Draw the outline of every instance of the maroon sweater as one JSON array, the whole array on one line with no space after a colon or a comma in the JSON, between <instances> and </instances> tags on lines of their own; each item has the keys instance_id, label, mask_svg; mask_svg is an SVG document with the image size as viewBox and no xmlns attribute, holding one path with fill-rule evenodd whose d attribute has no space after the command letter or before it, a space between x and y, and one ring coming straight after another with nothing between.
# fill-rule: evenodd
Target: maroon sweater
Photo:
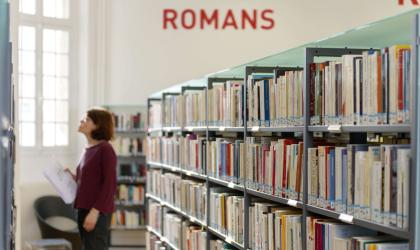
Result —
<instances>
[{"instance_id":1,"label":"maroon sweater","mask_svg":"<svg viewBox=\"0 0 420 250\"><path fill-rule=\"evenodd\" d=\"M115 210L114 197L116 190L116 173L117 157L110 143L105 141L86 149L77 168L76 179L78 186L74 207L78 209L89 209L94 208L105 214L110 214Z\"/></svg>"}]
</instances>

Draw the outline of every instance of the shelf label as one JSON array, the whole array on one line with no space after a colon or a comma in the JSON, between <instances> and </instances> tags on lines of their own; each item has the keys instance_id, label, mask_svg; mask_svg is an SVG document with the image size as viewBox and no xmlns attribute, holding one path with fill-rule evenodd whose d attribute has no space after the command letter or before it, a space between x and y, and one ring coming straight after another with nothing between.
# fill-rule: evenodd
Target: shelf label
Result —
<instances>
[{"instance_id":1,"label":"shelf label","mask_svg":"<svg viewBox=\"0 0 420 250\"><path fill-rule=\"evenodd\" d=\"M328 131L330 132L337 133L341 132L341 125L337 124L335 125L329 125L328 127Z\"/></svg>"},{"instance_id":2,"label":"shelf label","mask_svg":"<svg viewBox=\"0 0 420 250\"><path fill-rule=\"evenodd\" d=\"M231 244L233 240L232 239L231 237L226 237L225 241L229 244Z\"/></svg>"},{"instance_id":3,"label":"shelf label","mask_svg":"<svg viewBox=\"0 0 420 250\"><path fill-rule=\"evenodd\" d=\"M233 182L229 182L228 185L229 188L235 188L235 184Z\"/></svg>"},{"instance_id":4,"label":"shelf label","mask_svg":"<svg viewBox=\"0 0 420 250\"><path fill-rule=\"evenodd\" d=\"M297 207L297 200L288 199L287 204L291 206Z\"/></svg>"},{"instance_id":5,"label":"shelf label","mask_svg":"<svg viewBox=\"0 0 420 250\"><path fill-rule=\"evenodd\" d=\"M259 130L259 126L253 126L251 129L252 132L258 132Z\"/></svg>"},{"instance_id":6,"label":"shelf label","mask_svg":"<svg viewBox=\"0 0 420 250\"><path fill-rule=\"evenodd\" d=\"M171 170L174 172L178 171L177 170L177 168L175 167L171 167Z\"/></svg>"},{"instance_id":7,"label":"shelf label","mask_svg":"<svg viewBox=\"0 0 420 250\"><path fill-rule=\"evenodd\" d=\"M193 132L193 127L186 127L187 130L191 132L192 130Z\"/></svg>"},{"instance_id":8,"label":"shelf label","mask_svg":"<svg viewBox=\"0 0 420 250\"><path fill-rule=\"evenodd\" d=\"M339 220L349 223L353 223L353 216L346 214L340 214L339 216Z\"/></svg>"},{"instance_id":9,"label":"shelf label","mask_svg":"<svg viewBox=\"0 0 420 250\"><path fill-rule=\"evenodd\" d=\"M226 127L219 127L219 131L225 131L226 129Z\"/></svg>"},{"instance_id":10,"label":"shelf label","mask_svg":"<svg viewBox=\"0 0 420 250\"><path fill-rule=\"evenodd\" d=\"M186 171L186 175L189 176L193 175L192 174L190 171Z\"/></svg>"},{"instance_id":11,"label":"shelf label","mask_svg":"<svg viewBox=\"0 0 420 250\"><path fill-rule=\"evenodd\" d=\"M197 222L196 221L194 217L190 217L190 221L193 223Z\"/></svg>"}]
</instances>

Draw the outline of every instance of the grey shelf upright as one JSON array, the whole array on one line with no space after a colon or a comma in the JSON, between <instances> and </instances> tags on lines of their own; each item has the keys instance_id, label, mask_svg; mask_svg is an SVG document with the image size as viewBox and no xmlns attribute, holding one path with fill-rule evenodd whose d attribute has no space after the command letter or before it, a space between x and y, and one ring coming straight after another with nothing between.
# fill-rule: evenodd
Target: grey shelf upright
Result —
<instances>
[{"instance_id":1,"label":"grey shelf upright","mask_svg":"<svg viewBox=\"0 0 420 250\"><path fill-rule=\"evenodd\" d=\"M354 218L350 221L341 221L394 236L409 241L409 249L413 250L420 249L420 245L416 238L420 230L420 218L416 210L420 210L420 164L417 159L420 154L419 139L420 129L418 125L418 120L420 116L420 101L418 97L420 93L419 64L420 20L418 9L342 33L336 36L314 42L258 60L229 69L208 75L203 79L206 93L206 123L204 127L185 127L175 131L177 133L206 132L207 143L212 137L232 134L243 138L245 143L247 137L261 133L278 133L282 136L299 136L303 138L304 145L302 177L303 185L303 199L292 204L290 199L280 197L264 192L251 189L245 180L244 186L217 179L208 175L207 166L203 166L207 173L198 176L188 175L183 171L151 163L148 168L158 168L162 171L176 171L183 177L194 178L201 181L205 180L207 187L207 200L210 200L210 187L219 186L228 188L243 195L245 201L244 208L244 241L242 245L236 243L210 226L210 217L205 218L207 227L203 227L207 232L206 249L210 248L210 239L216 237L230 244L238 249L249 249L249 217L248 210L251 203L251 197L257 197L274 203L295 207L302 211L302 247L306 250L306 217L310 214L318 215L339 220L342 214L334 211L313 206L308 204L308 180L307 149L313 145L313 139L317 133L326 134L348 134L349 143L366 143L368 134L388 133L410 135L412 158L410 177L410 191L410 224L407 230L380 224L371 221ZM311 126L309 114L309 65L319 57L338 57L345 54L360 54L364 51L371 49L378 49L395 44L408 42L412 43L412 56L411 123L398 125L343 125L338 127L324 126ZM246 100L248 76L253 73L273 73L275 81L279 74L287 70L304 70L304 126L281 126L275 127L257 126L248 122L246 110ZM243 124L239 127L232 127L209 123L208 104L208 92L215 82L225 82L231 80L244 80ZM163 135L169 135L174 131L163 131ZM207 201L207 214L212 207ZM178 211L181 216L184 212Z\"/></svg>"}]
</instances>

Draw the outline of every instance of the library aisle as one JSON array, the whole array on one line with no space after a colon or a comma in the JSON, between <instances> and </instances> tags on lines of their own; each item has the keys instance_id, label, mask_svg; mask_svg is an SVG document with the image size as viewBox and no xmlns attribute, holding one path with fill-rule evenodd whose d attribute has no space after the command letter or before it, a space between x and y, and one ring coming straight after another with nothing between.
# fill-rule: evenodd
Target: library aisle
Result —
<instances>
[{"instance_id":1,"label":"library aisle","mask_svg":"<svg viewBox=\"0 0 420 250\"><path fill-rule=\"evenodd\" d=\"M146 244L148 249L253 249L257 250L340 249L418 249L418 230L419 174L417 158L418 141L418 45L419 21L416 10L352 29L336 35L216 73L211 73L200 79L185 82L154 94L148 98L148 135L144 144L147 163L147 234Z\"/></svg>"}]
</instances>

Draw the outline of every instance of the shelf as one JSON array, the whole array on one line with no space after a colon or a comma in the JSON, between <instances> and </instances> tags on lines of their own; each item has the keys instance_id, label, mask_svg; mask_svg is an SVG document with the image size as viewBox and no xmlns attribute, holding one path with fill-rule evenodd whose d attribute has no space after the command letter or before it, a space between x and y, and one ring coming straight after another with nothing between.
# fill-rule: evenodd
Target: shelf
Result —
<instances>
[{"instance_id":1,"label":"shelf","mask_svg":"<svg viewBox=\"0 0 420 250\"><path fill-rule=\"evenodd\" d=\"M146 178L143 178L134 180L130 179L122 179L118 178L117 181L118 184L137 185L135 184L145 184L146 182Z\"/></svg>"},{"instance_id":2,"label":"shelf","mask_svg":"<svg viewBox=\"0 0 420 250\"><path fill-rule=\"evenodd\" d=\"M207 177L209 178L209 182L220 185L243 192L245 189L244 187L235 183L231 182L224 181L213 177Z\"/></svg>"},{"instance_id":3,"label":"shelf","mask_svg":"<svg viewBox=\"0 0 420 250\"><path fill-rule=\"evenodd\" d=\"M123 201L115 200L115 205L120 206L143 206L145 205L144 202L131 202Z\"/></svg>"},{"instance_id":4,"label":"shelf","mask_svg":"<svg viewBox=\"0 0 420 250\"><path fill-rule=\"evenodd\" d=\"M113 230L144 230L148 227L144 226L131 227L123 226L111 226L110 229Z\"/></svg>"},{"instance_id":5,"label":"shelf","mask_svg":"<svg viewBox=\"0 0 420 250\"><path fill-rule=\"evenodd\" d=\"M153 134L158 133L163 131L163 129L161 128L148 128L147 131L147 133L152 133Z\"/></svg>"},{"instance_id":6,"label":"shelf","mask_svg":"<svg viewBox=\"0 0 420 250\"><path fill-rule=\"evenodd\" d=\"M251 127L248 127L247 130L249 132L303 132L304 130L304 126L290 126L272 127L266 127L255 126Z\"/></svg>"},{"instance_id":7,"label":"shelf","mask_svg":"<svg viewBox=\"0 0 420 250\"><path fill-rule=\"evenodd\" d=\"M193 171L182 169L179 170L179 171L186 175L190 177L192 177L206 181L205 180L207 179L206 175L200 174Z\"/></svg>"},{"instance_id":8,"label":"shelf","mask_svg":"<svg viewBox=\"0 0 420 250\"><path fill-rule=\"evenodd\" d=\"M208 128L209 131L216 132L244 132L244 127L232 127L216 126L212 126Z\"/></svg>"},{"instance_id":9,"label":"shelf","mask_svg":"<svg viewBox=\"0 0 420 250\"><path fill-rule=\"evenodd\" d=\"M339 220L346 223L353 224L359 226L376 231L395 236L396 237L409 240L410 236L409 231L402 229L388 226L380 224L374 222L361 219L353 218L352 222L345 220L340 219L341 214L336 212L310 205L306 205L308 211L314 213L322 215L331 218Z\"/></svg>"},{"instance_id":10,"label":"shelf","mask_svg":"<svg viewBox=\"0 0 420 250\"><path fill-rule=\"evenodd\" d=\"M145 158L146 156L145 154L141 153L137 154L133 154L125 155L118 154L117 157L120 158L124 158L122 159L129 158L138 158L140 157Z\"/></svg>"},{"instance_id":11,"label":"shelf","mask_svg":"<svg viewBox=\"0 0 420 250\"><path fill-rule=\"evenodd\" d=\"M182 132L182 127L163 127L162 130L166 132Z\"/></svg>"},{"instance_id":12,"label":"shelf","mask_svg":"<svg viewBox=\"0 0 420 250\"><path fill-rule=\"evenodd\" d=\"M188 132L206 132L207 130L206 126L185 126L184 128L183 126L183 131Z\"/></svg>"},{"instance_id":13,"label":"shelf","mask_svg":"<svg viewBox=\"0 0 420 250\"><path fill-rule=\"evenodd\" d=\"M411 129L411 125L337 125L331 125L329 126L310 126L308 127L308 131L313 132L325 132L340 133L344 133L349 132L347 133L358 132L363 132L390 133L394 132L401 133L409 133Z\"/></svg>"},{"instance_id":14,"label":"shelf","mask_svg":"<svg viewBox=\"0 0 420 250\"><path fill-rule=\"evenodd\" d=\"M115 133L118 135L128 135L145 134L147 131L144 129L140 129L136 130L115 130Z\"/></svg>"},{"instance_id":15,"label":"shelf","mask_svg":"<svg viewBox=\"0 0 420 250\"><path fill-rule=\"evenodd\" d=\"M301 209L303 208L303 204L302 202L286 198L284 198L268 194L258 191L251 189L247 189L247 192L252 195L258 197L272 201L278 203L290 206L296 207Z\"/></svg>"},{"instance_id":16,"label":"shelf","mask_svg":"<svg viewBox=\"0 0 420 250\"><path fill-rule=\"evenodd\" d=\"M151 199L159 203L163 206L168 207L171 211L175 212L180 215L187 219L192 223L197 224L203 227L206 227L206 223L199 219L189 215L185 212L173 205L167 202L166 202L155 196L150 194L146 194L146 197Z\"/></svg>"},{"instance_id":17,"label":"shelf","mask_svg":"<svg viewBox=\"0 0 420 250\"><path fill-rule=\"evenodd\" d=\"M227 243L233 246L238 249L244 250L245 249L243 245L238 243L234 241L229 237L219 232L211 227L208 227L209 232L211 232L211 233L219 238L220 238Z\"/></svg>"}]
</instances>

